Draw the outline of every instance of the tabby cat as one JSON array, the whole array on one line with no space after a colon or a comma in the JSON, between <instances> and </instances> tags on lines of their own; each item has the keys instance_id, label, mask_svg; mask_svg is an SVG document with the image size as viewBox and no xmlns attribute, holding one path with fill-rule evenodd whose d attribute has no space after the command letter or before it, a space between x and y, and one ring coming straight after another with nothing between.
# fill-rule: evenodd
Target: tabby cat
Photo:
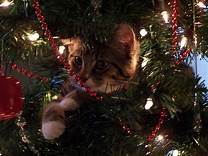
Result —
<instances>
[{"instance_id":1,"label":"tabby cat","mask_svg":"<svg viewBox=\"0 0 208 156\"><path fill-rule=\"evenodd\" d=\"M89 87L93 90L97 92L108 93L112 92L122 87L127 87L127 82L135 77L137 69L138 58L139 52L139 43L135 36L135 33L130 25L122 23L117 25L114 33L110 42L96 45L93 49L87 48L80 38L76 37L68 39L63 39L62 41L65 46L67 46L68 52L68 61L73 71L80 75L81 79L85 82L85 85ZM61 100L52 102L44 109L42 119L42 130L43 136L47 139L53 139L57 138L64 132L65 126L65 111L72 111L78 108L81 103L86 100L82 95L83 93L73 83L73 81L68 81L65 85L66 96L61 97Z\"/></svg>"}]
</instances>

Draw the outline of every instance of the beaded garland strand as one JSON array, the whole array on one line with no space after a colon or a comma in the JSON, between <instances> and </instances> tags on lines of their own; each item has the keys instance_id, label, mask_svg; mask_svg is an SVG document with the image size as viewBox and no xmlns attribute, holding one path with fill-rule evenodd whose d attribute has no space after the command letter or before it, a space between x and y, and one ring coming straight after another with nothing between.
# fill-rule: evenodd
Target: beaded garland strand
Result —
<instances>
[{"instance_id":1,"label":"beaded garland strand","mask_svg":"<svg viewBox=\"0 0 208 156\"><path fill-rule=\"evenodd\" d=\"M20 67L16 64L12 64L12 66L11 66L13 71L16 71L28 77L29 78L34 78L44 81L42 82L47 82L50 80L48 78L39 76L39 75L35 73L31 73L33 72L27 70L22 67Z\"/></svg>"},{"instance_id":2,"label":"beaded garland strand","mask_svg":"<svg viewBox=\"0 0 208 156\"><path fill-rule=\"evenodd\" d=\"M165 119L167 116L165 108L162 108L161 112L160 113L160 117L158 122L156 126L149 136L148 135L147 139L149 142L153 140L156 136L161 127L165 120Z\"/></svg>"},{"instance_id":3,"label":"beaded garland strand","mask_svg":"<svg viewBox=\"0 0 208 156\"><path fill-rule=\"evenodd\" d=\"M178 26L177 21L177 0L172 0L172 6L171 4L172 8L172 12L171 16L172 18L171 22L172 28L172 49L173 53L176 53L178 43L177 30Z\"/></svg>"}]
</instances>

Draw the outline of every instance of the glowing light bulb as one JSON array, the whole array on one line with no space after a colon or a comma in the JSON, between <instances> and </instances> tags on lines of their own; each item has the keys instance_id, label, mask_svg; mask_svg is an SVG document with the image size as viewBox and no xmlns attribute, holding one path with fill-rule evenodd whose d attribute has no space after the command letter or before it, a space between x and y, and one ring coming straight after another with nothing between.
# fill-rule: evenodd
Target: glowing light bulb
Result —
<instances>
[{"instance_id":1,"label":"glowing light bulb","mask_svg":"<svg viewBox=\"0 0 208 156\"><path fill-rule=\"evenodd\" d=\"M172 156L179 156L179 151L177 150L173 150L172 152Z\"/></svg>"},{"instance_id":2,"label":"glowing light bulb","mask_svg":"<svg viewBox=\"0 0 208 156\"><path fill-rule=\"evenodd\" d=\"M184 36L183 36L180 43L180 48L182 48L187 46L188 38Z\"/></svg>"},{"instance_id":3,"label":"glowing light bulb","mask_svg":"<svg viewBox=\"0 0 208 156\"><path fill-rule=\"evenodd\" d=\"M59 36L53 36L54 39L59 39Z\"/></svg>"},{"instance_id":4,"label":"glowing light bulb","mask_svg":"<svg viewBox=\"0 0 208 156\"><path fill-rule=\"evenodd\" d=\"M163 135L159 135L154 139L159 142L160 142L164 140L164 136Z\"/></svg>"},{"instance_id":5,"label":"glowing light bulb","mask_svg":"<svg viewBox=\"0 0 208 156\"><path fill-rule=\"evenodd\" d=\"M177 150L174 150L174 149L170 151L164 156L178 156L182 153L184 153Z\"/></svg>"},{"instance_id":6,"label":"glowing light bulb","mask_svg":"<svg viewBox=\"0 0 208 156\"><path fill-rule=\"evenodd\" d=\"M167 11L162 11L161 14L165 22L165 23L169 23L169 15Z\"/></svg>"},{"instance_id":7,"label":"glowing light bulb","mask_svg":"<svg viewBox=\"0 0 208 156\"><path fill-rule=\"evenodd\" d=\"M47 98L50 99L51 99L51 93L49 91L46 95Z\"/></svg>"},{"instance_id":8,"label":"glowing light bulb","mask_svg":"<svg viewBox=\"0 0 208 156\"><path fill-rule=\"evenodd\" d=\"M148 32L147 33L146 29L141 29L140 32L141 37L142 37L146 36Z\"/></svg>"},{"instance_id":9,"label":"glowing light bulb","mask_svg":"<svg viewBox=\"0 0 208 156\"><path fill-rule=\"evenodd\" d=\"M65 46L59 46L59 53L62 54L63 54L65 50Z\"/></svg>"},{"instance_id":10,"label":"glowing light bulb","mask_svg":"<svg viewBox=\"0 0 208 156\"><path fill-rule=\"evenodd\" d=\"M34 33L28 34L28 38L30 41L34 41L38 40L39 36L40 37L38 33L36 32L32 32Z\"/></svg>"},{"instance_id":11,"label":"glowing light bulb","mask_svg":"<svg viewBox=\"0 0 208 156\"><path fill-rule=\"evenodd\" d=\"M197 5L201 8L206 8L206 5L202 2L198 2Z\"/></svg>"},{"instance_id":12,"label":"glowing light bulb","mask_svg":"<svg viewBox=\"0 0 208 156\"><path fill-rule=\"evenodd\" d=\"M149 60L147 57L143 57L143 60L141 66L142 68L145 67Z\"/></svg>"},{"instance_id":13,"label":"glowing light bulb","mask_svg":"<svg viewBox=\"0 0 208 156\"><path fill-rule=\"evenodd\" d=\"M0 5L0 7L7 7L13 4L14 4L13 1L4 0Z\"/></svg>"},{"instance_id":14,"label":"glowing light bulb","mask_svg":"<svg viewBox=\"0 0 208 156\"><path fill-rule=\"evenodd\" d=\"M149 110L153 105L153 103L152 98L147 98L147 101L145 105L145 110Z\"/></svg>"},{"instance_id":15,"label":"glowing light bulb","mask_svg":"<svg viewBox=\"0 0 208 156\"><path fill-rule=\"evenodd\" d=\"M57 94L56 96L55 94L52 98L53 100L57 100L58 98Z\"/></svg>"}]
</instances>

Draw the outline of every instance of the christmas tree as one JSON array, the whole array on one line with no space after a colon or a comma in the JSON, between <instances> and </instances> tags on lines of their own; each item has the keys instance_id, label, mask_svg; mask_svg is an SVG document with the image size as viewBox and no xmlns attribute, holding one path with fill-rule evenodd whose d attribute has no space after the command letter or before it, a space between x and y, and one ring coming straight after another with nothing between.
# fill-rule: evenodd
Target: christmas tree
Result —
<instances>
[{"instance_id":1,"label":"christmas tree","mask_svg":"<svg viewBox=\"0 0 208 156\"><path fill-rule=\"evenodd\" d=\"M205 60L208 55L208 2L195 0L154 0L150 1L140 0L68 0L56 1L30 0L16 1L0 0L0 99L0 155L11 156L45 155L50 156L86 155L93 156L141 156L145 155L158 156L206 156L208 152L208 107L208 91L203 79L197 74L197 56ZM136 80L129 82L129 88L125 91L119 90L110 94L100 95L81 85L85 94L94 98L94 100L88 101L77 110L67 113L67 129L60 138L53 140L46 140L43 136L41 130L41 117L44 106L59 96L62 84L73 72L65 62L66 50L59 39L75 36L81 36L89 46L94 45L94 41L102 43L107 41L117 23L128 23L135 27L141 48L138 73ZM80 85L78 77L74 80Z\"/></svg>"}]
</instances>

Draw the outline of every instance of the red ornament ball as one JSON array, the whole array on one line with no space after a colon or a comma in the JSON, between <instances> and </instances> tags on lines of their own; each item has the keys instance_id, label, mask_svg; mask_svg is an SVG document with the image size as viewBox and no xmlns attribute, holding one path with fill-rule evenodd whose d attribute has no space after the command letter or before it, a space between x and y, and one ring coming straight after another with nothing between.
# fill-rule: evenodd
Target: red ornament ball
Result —
<instances>
[{"instance_id":1,"label":"red ornament ball","mask_svg":"<svg viewBox=\"0 0 208 156\"><path fill-rule=\"evenodd\" d=\"M7 120L16 117L22 111L23 107L23 102L24 100L20 83L18 80L12 77L0 76L0 120Z\"/></svg>"}]
</instances>

